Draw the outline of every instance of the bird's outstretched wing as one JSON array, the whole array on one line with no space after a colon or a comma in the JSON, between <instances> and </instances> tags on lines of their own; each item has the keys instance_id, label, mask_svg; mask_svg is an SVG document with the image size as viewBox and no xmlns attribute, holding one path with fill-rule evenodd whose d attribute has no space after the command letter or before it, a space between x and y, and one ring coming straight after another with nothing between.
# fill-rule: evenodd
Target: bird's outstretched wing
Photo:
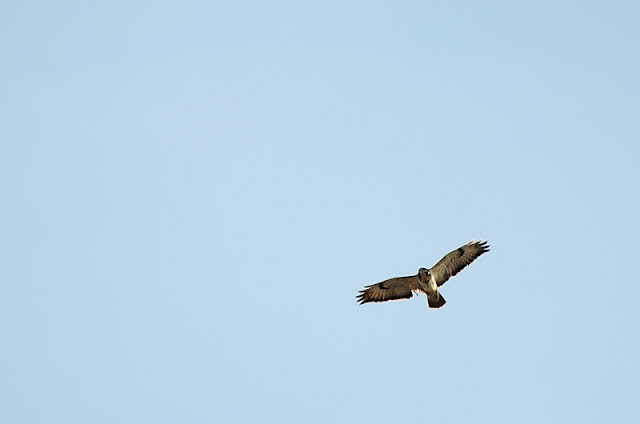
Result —
<instances>
[{"instance_id":1,"label":"bird's outstretched wing","mask_svg":"<svg viewBox=\"0 0 640 424\"><path fill-rule=\"evenodd\" d=\"M434 277L438 286L442 285L452 277L459 273L463 269L470 264L477 258L484 253L490 251L486 241L472 241L461 247L447 254L435 265L429 270Z\"/></svg>"},{"instance_id":2,"label":"bird's outstretched wing","mask_svg":"<svg viewBox=\"0 0 640 424\"><path fill-rule=\"evenodd\" d=\"M368 286L366 286L364 290L360 291L357 300L362 304L369 302L380 302L403 299L407 299L412 297L412 292L419 289L418 276L407 276L394 278L375 284Z\"/></svg>"}]
</instances>

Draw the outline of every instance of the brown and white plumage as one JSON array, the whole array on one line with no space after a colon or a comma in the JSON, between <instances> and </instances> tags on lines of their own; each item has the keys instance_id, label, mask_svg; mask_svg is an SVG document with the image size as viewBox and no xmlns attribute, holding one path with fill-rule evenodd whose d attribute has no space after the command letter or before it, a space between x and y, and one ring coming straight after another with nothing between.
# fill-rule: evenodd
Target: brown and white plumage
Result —
<instances>
[{"instance_id":1,"label":"brown and white plumage","mask_svg":"<svg viewBox=\"0 0 640 424\"><path fill-rule=\"evenodd\" d=\"M411 298L414 293L426 293L429 306L434 309L443 306L446 302L437 289L484 253L490 251L486 241L472 241L449 253L430 269L420 268L417 275L411 276L392 278L379 283L368 286L358 294L357 299L361 304L369 302L380 302Z\"/></svg>"}]
</instances>

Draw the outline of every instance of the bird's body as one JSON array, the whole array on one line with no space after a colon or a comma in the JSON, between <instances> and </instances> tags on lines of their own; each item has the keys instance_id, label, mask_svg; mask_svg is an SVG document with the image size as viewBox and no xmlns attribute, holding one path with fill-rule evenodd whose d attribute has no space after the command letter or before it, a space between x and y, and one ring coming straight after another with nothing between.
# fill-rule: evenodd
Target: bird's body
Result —
<instances>
[{"instance_id":1,"label":"bird's body","mask_svg":"<svg viewBox=\"0 0 640 424\"><path fill-rule=\"evenodd\" d=\"M490 251L486 241L471 242L447 254L435 265L430 269L420 268L417 275L393 278L373 285L367 286L357 296L358 301L362 304L369 302L380 302L411 298L414 292L421 292L426 294L429 307L434 308L442 307L446 302L437 289L484 253Z\"/></svg>"}]
</instances>

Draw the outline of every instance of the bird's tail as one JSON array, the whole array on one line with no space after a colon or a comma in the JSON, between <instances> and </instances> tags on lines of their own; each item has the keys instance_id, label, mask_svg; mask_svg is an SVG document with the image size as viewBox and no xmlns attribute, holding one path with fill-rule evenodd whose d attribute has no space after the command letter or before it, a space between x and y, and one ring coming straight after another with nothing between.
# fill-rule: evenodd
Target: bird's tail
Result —
<instances>
[{"instance_id":1,"label":"bird's tail","mask_svg":"<svg viewBox=\"0 0 640 424\"><path fill-rule=\"evenodd\" d=\"M440 293L441 292L437 291L436 292L432 294L427 296L428 304L430 308L439 308L443 306L446 302L444 298Z\"/></svg>"}]
</instances>

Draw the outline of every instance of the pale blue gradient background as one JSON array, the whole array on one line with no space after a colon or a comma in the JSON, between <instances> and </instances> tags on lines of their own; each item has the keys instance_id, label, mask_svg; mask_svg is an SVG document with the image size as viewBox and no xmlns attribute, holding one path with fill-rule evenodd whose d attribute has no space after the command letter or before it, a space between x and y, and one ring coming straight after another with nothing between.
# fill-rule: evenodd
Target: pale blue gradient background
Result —
<instances>
[{"instance_id":1,"label":"pale blue gradient background","mask_svg":"<svg viewBox=\"0 0 640 424\"><path fill-rule=\"evenodd\" d=\"M238 2L22 2L4 3L0 15L0 292L0 422L8 423L637 423L640 418L639 276L638 269L640 154L640 5L631 1ZM424 295L408 301L358 306L354 296L364 285L433 265L444 253L481 236L493 249L442 288L448 303L442 310L428 310Z\"/></svg>"}]
</instances>

